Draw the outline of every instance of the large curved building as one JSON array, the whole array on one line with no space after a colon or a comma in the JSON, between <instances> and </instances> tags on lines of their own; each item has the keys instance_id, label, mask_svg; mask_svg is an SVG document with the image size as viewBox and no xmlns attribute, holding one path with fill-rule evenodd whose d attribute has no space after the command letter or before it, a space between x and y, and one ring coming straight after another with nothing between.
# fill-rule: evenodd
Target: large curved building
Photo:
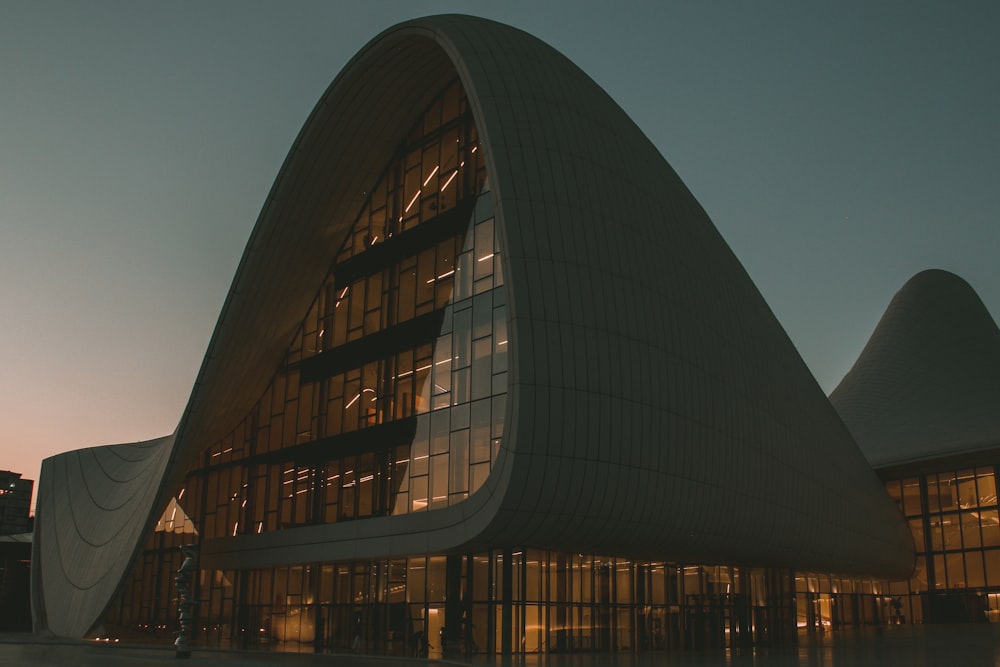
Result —
<instances>
[{"instance_id":1,"label":"large curved building","mask_svg":"<svg viewBox=\"0 0 1000 667\"><path fill-rule=\"evenodd\" d=\"M172 437L68 453L45 461L39 490L35 551L35 626L63 636L157 632L177 616L172 574L179 564L178 543L199 545L198 640L399 653L412 650L417 636L498 652L687 645L774 638L795 627L791 569L905 579L913 568L912 540L897 510L753 284L707 216L660 154L606 93L561 54L521 31L482 19L443 15L396 25L372 40L333 81L296 139L252 233L181 421Z\"/></svg>"},{"instance_id":2,"label":"large curved building","mask_svg":"<svg viewBox=\"0 0 1000 667\"><path fill-rule=\"evenodd\" d=\"M890 592L900 600L909 619L931 621L1000 620L1000 523L996 481L1000 459L1000 329L972 287L960 277L942 270L926 270L911 278L895 295L855 364L829 398L911 525L917 553L917 567L911 580L890 585Z\"/></svg>"}]
</instances>

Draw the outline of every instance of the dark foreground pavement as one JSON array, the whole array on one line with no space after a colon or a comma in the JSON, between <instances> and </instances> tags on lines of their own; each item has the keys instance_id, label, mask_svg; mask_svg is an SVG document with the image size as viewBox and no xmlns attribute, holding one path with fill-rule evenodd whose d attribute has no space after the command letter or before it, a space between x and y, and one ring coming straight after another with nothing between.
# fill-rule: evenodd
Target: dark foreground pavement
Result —
<instances>
[{"instance_id":1,"label":"dark foreground pavement","mask_svg":"<svg viewBox=\"0 0 1000 667\"><path fill-rule=\"evenodd\" d=\"M605 653L519 656L508 660L479 656L449 660L425 660L371 656L296 654L195 649L192 658L186 661L175 660L171 647L144 647L40 640L30 635L0 635L0 666L138 667L172 665L177 667L214 665L238 667L312 667L316 666L401 667L453 666L458 665L528 667L960 667L1000 667L1000 625L977 624L891 627L880 630L841 631L802 638L797 645L739 651L692 651L609 654Z\"/></svg>"}]
</instances>

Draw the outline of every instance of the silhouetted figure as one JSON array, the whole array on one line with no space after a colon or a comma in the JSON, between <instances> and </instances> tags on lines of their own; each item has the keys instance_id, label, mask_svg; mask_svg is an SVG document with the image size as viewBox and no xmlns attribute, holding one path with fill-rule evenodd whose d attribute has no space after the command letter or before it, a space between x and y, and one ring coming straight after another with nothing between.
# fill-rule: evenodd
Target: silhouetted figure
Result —
<instances>
[{"instance_id":1,"label":"silhouetted figure","mask_svg":"<svg viewBox=\"0 0 1000 667\"><path fill-rule=\"evenodd\" d=\"M424 633L423 630L419 630L412 636L413 652L413 657L427 658L429 654L429 650L430 646Z\"/></svg>"}]
</instances>

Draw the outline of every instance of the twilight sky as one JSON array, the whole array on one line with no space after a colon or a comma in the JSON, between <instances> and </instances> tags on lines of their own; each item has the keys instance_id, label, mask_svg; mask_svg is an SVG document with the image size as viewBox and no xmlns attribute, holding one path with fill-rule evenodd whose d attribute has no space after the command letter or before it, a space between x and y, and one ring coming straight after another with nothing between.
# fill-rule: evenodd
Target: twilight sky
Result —
<instances>
[{"instance_id":1,"label":"twilight sky","mask_svg":"<svg viewBox=\"0 0 1000 667\"><path fill-rule=\"evenodd\" d=\"M0 0L0 466L37 480L41 458L73 448L154 438L172 432L180 417L247 238L285 154L319 96L351 56L380 30L407 18L449 11L480 15L523 28L563 52L608 91L661 151L720 229L828 394L850 368L895 291L913 274L927 268L945 268L969 280L996 319L1000 314L1000 5L993 1L683 2L676 0L621 3L553 1L236 1L194 2Z\"/></svg>"}]
</instances>

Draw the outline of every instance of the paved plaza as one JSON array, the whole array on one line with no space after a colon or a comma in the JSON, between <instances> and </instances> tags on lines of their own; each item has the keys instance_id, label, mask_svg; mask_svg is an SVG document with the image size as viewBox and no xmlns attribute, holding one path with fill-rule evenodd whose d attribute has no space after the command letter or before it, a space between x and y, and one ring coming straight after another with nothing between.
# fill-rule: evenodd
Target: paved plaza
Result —
<instances>
[{"instance_id":1,"label":"paved plaza","mask_svg":"<svg viewBox=\"0 0 1000 667\"><path fill-rule=\"evenodd\" d=\"M518 656L507 660L482 656L441 660L430 660L350 655L322 655L208 650L196 650L190 660L182 663L176 660L170 647L144 647L40 640L30 635L0 635L0 666L79 667L139 667L163 665L229 665L241 667L311 667L316 666L411 667L431 665L487 667L949 667L1000 667L1000 624L907 626L828 633L812 637L803 636L798 644L779 648L746 650L740 652L704 651L649 652L641 654L611 654L603 653Z\"/></svg>"}]
</instances>

